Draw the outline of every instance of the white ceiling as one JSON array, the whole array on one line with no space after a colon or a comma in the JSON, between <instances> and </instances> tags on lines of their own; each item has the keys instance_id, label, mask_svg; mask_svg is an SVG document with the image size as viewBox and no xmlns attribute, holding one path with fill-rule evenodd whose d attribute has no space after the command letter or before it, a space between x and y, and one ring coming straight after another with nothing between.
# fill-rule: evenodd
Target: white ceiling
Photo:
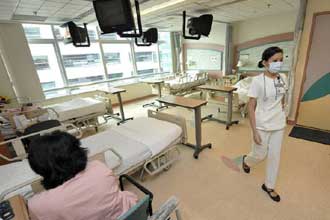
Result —
<instances>
[{"instance_id":1,"label":"white ceiling","mask_svg":"<svg viewBox=\"0 0 330 220\"><path fill-rule=\"evenodd\" d=\"M262 16L278 14L291 11L297 11L299 6L299 0L186 0L175 5L147 14L142 17L143 25L147 27L158 27L164 30L181 30L182 20L181 14L183 10L187 10L187 15L192 16L198 16L204 13L209 13L213 14L215 21L224 22L229 23ZM71 20L90 23L96 20L93 12L93 8L91 0L0 0L0 20L19 20L24 22L31 21L41 21L49 23L59 23ZM170 0L140 0L140 7L142 11L156 5L159 5Z\"/></svg>"}]
</instances>

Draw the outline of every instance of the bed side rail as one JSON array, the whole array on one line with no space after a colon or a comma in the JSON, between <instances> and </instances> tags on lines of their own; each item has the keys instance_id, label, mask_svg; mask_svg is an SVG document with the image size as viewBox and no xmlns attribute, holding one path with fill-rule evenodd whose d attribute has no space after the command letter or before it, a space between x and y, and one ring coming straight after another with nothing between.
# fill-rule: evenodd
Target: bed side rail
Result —
<instances>
[{"instance_id":1,"label":"bed side rail","mask_svg":"<svg viewBox=\"0 0 330 220\"><path fill-rule=\"evenodd\" d=\"M148 117L153 118L160 120L165 121L176 124L182 128L182 143L186 143L187 141L187 136L188 138L187 132L186 121L183 117L169 114L161 112L151 111L153 110L148 110Z\"/></svg>"}]
</instances>

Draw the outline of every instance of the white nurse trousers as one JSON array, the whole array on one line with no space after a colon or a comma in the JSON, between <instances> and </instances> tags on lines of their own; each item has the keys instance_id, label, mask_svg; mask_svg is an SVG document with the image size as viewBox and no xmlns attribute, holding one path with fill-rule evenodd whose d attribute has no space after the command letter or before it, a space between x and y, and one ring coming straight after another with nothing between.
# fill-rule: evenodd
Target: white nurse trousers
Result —
<instances>
[{"instance_id":1,"label":"white nurse trousers","mask_svg":"<svg viewBox=\"0 0 330 220\"><path fill-rule=\"evenodd\" d=\"M261 145L256 144L253 139L252 150L245 159L245 163L250 167L253 167L262 161L267 158L266 176L265 180L265 184L267 188L274 189L276 184L276 180L278 175L280 160L281 149L284 131L284 129L280 130L270 131L257 130L260 136L262 141Z\"/></svg>"}]
</instances>

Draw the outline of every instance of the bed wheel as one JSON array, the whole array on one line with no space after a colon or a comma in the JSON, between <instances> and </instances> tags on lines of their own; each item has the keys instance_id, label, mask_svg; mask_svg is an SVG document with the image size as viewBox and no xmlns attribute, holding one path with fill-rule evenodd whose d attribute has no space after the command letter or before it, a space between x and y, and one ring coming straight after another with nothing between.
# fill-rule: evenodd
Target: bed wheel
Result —
<instances>
[{"instance_id":1,"label":"bed wheel","mask_svg":"<svg viewBox=\"0 0 330 220\"><path fill-rule=\"evenodd\" d=\"M168 171L171 167L171 165L169 165L163 169L165 170L163 171Z\"/></svg>"},{"instance_id":2,"label":"bed wheel","mask_svg":"<svg viewBox=\"0 0 330 220\"><path fill-rule=\"evenodd\" d=\"M212 149L212 145L210 143L209 148L210 149Z\"/></svg>"},{"instance_id":3,"label":"bed wheel","mask_svg":"<svg viewBox=\"0 0 330 220\"><path fill-rule=\"evenodd\" d=\"M200 157L196 154L194 154L194 158L197 159Z\"/></svg>"},{"instance_id":4,"label":"bed wheel","mask_svg":"<svg viewBox=\"0 0 330 220\"><path fill-rule=\"evenodd\" d=\"M229 126L227 124L226 129L227 130L229 130Z\"/></svg>"}]
</instances>

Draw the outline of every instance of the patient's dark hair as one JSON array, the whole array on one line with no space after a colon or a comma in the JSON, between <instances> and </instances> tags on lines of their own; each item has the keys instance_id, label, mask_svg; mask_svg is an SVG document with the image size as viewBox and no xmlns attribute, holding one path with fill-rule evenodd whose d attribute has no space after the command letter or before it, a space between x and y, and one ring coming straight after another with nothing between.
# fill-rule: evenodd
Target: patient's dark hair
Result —
<instances>
[{"instance_id":1,"label":"patient's dark hair","mask_svg":"<svg viewBox=\"0 0 330 220\"><path fill-rule=\"evenodd\" d=\"M267 61L273 56L278 53L283 53L283 50L281 48L277 47L270 47L268 48L264 51L262 55L262 59L258 64L259 69L264 67L263 62L263 61Z\"/></svg>"},{"instance_id":2,"label":"patient's dark hair","mask_svg":"<svg viewBox=\"0 0 330 220\"><path fill-rule=\"evenodd\" d=\"M33 171L43 177L42 184L46 190L50 189L55 188L74 177L77 174L85 169L87 164L87 150L81 147L80 141L73 136L65 132L56 131L50 134L38 137L33 140L29 145L28 158L29 163Z\"/></svg>"}]
</instances>

